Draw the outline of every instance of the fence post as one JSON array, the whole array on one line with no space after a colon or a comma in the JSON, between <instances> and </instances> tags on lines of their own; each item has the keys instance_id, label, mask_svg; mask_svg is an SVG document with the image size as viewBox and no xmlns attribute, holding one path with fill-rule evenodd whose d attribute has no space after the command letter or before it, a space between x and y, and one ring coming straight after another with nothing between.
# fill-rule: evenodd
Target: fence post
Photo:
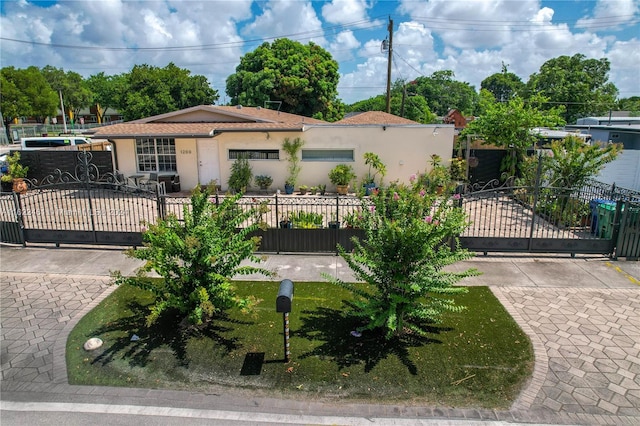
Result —
<instances>
[{"instance_id":1,"label":"fence post","mask_svg":"<svg viewBox=\"0 0 640 426\"><path fill-rule=\"evenodd\" d=\"M339 195L336 195L336 215L335 220L336 224L334 236L335 238L335 255L337 256L339 255L338 246L339 229L341 224L340 225L339 204Z\"/></svg>"},{"instance_id":2,"label":"fence post","mask_svg":"<svg viewBox=\"0 0 640 426\"><path fill-rule=\"evenodd\" d=\"M21 205L20 194L12 191L12 196L14 204L17 223L18 223L19 233L20 240L23 247L26 247L25 229L23 217L23 211Z\"/></svg>"},{"instance_id":3,"label":"fence post","mask_svg":"<svg viewBox=\"0 0 640 426\"><path fill-rule=\"evenodd\" d=\"M538 165L536 173L536 177L534 187L534 197L531 215L532 216L530 233L529 237L528 248L527 250L530 252L532 247L533 237L534 232L535 228L537 203L538 202L539 192L542 170L542 166L543 158L541 152L538 157Z\"/></svg>"},{"instance_id":4,"label":"fence post","mask_svg":"<svg viewBox=\"0 0 640 426\"><path fill-rule=\"evenodd\" d=\"M280 255L280 249L281 233L283 232L280 226L280 220L278 204L279 204L278 199L279 201L278 193L279 195L279 190L278 190L275 195L275 204L276 226L276 236L277 234L276 243L276 253Z\"/></svg>"},{"instance_id":5,"label":"fence post","mask_svg":"<svg viewBox=\"0 0 640 426\"><path fill-rule=\"evenodd\" d=\"M626 213L629 214L630 209L630 205L621 199L619 198L616 202L616 208L614 216L613 225L612 236L610 250L610 256L613 260L617 260L617 248L621 225L621 219L623 215L622 211L626 209Z\"/></svg>"}]
</instances>

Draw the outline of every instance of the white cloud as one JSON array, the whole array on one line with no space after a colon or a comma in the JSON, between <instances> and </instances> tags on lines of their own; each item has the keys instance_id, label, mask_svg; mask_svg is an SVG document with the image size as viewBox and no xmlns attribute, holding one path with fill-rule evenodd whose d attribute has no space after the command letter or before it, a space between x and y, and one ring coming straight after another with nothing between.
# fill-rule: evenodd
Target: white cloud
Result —
<instances>
[{"instance_id":1,"label":"white cloud","mask_svg":"<svg viewBox=\"0 0 640 426\"><path fill-rule=\"evenodd\" d=\"M352 50L359 48L361 44L354 35L352 31L348 30L339 33L330 44L328 48L334 59L338 61L349 60L353 58Z\"/></svg>"},{"instance_id":2,"label":"white cloud","mask_svg":"<svg viewBox=\"0 0 640 426\"><path fill-rule=\"evenodd\" d=\"M244 30L245 34L250 34L260 38L265 37L287 37L297 39L304 43L311 41L322 46L328 45L323 35L322 25L310 1L284 0L271 0L264 4L262 14L256 17L254 21L246 26Z\"/></svg>"},{"instance_id":3,"label":"white cloud","mask_svg":"<svg viewBox=\"0 0 640 426\"><path fill-rule=\"evenodd\" d=\"M596 5L594 9L592 15L583 17L577 21L576 28L584 28L591 31L603 31L607 29L618 29L623 26L636 24L639 22L637 14L640 12L640 1L636 0L597 0Z\"/></svg>"},{"instance_id":4,"label":"white cloud","mask_svg":"<svg viewBox=\"0 0 640 426\"><path fill-rule=\"evenodd\" d=\"M332 24L348 24L360 21L365 21L367 18L367 10L371 6L364 0L333 0L322 5L322 17L328 22Z\"/></svg>"}]
</instances>

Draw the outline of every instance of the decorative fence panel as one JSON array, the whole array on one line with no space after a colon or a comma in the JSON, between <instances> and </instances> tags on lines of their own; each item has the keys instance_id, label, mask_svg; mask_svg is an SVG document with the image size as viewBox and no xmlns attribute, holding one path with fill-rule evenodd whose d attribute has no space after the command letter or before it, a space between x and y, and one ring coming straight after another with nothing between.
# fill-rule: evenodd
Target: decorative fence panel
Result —
<instances>
[{"instance_id":1,"label":"decorative fence panel","mask_svg":"<svg viewBox=\"0 0 640 426\"><path fill-rule=\"evenodd\" d=\"M513 186L510 179L506 185L493 180L483 187L460 187L460 195L455 196L468 216L471 225L460 236L461 246L476 252L579 253L597 253L634 258L640 257L640 193L593 181L579 189L532 186ZM75 173L58 171L39 182L29 181L29 191L22 195L14 193L0 195L0 232L2 242L24 244L28 242L102 244L137 246L141 244L144 223L152 223L171 214L183 220L185 211L191 208L189 198L165 195L162 183L150 181L132 183L117 173L102 173L91 161L91 152L79 152ZM296 196L275 194L270 196L250 194L239 199L238 207L244 210L256 209L263 229L255 233L262 238L260 252L314 252L335 253L339 244L351 251L353 236L364 237L363 230L351 228L360 211L368 206L368 198L331 195L321 196L312 195ZM212 195L211 203L221 203L225 195Z\"/></svg>"}]
</instances>

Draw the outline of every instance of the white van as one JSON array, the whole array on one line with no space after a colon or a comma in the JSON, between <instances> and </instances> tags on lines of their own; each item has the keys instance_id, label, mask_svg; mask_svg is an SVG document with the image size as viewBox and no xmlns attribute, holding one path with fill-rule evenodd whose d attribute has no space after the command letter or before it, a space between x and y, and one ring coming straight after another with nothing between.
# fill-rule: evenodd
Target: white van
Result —
<instances>
[{"instance_id":1,"label":"white van","mask_svg":"<svg viewBox=\"0 0 640 426\"><path fill-rule=\"evenodd\" d=\"M90 143L90 140L83 137L67 136L60 136L56 137L31 137L21 138L21 146L22 150L60 149L66 149L75 150L77 145L82 145Z\"/></svg>"}]
</instances>

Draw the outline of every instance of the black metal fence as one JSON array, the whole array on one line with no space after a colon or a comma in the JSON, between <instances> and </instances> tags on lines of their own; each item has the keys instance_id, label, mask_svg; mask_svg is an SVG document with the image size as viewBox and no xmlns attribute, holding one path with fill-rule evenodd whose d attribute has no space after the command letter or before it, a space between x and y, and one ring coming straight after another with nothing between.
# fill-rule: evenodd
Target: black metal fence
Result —
<instances>
[{"instance_id":1,"label":"black metal fence","mask_svg":"<svg viewBox=\"0 0 640 426\"><path fill-rule=\"evenodd\" d=\"M459 202L469 218L470 224L460 238L463 247L480 252L530 252L623 254L630 257L638 256L640 241L638 206L640 202L640 193L594 181L578 189L512 185L513 179L502 185L496 180L482 186L459 188ZM101 174L99 169L91 164L91 153L78 153L79 163L76 174L58 172L45 178L37 185L32 183L25 194L0 194L0 229L2 241L23 244L30 242L104 244L136 246L141 244L144 226L170 214L183 220L185 209L191 209L189 198L165 195L161 185L136 186L116 173ZM260 195L247 195L239 199L238 206L243 209L258 209L265 230L256 232L262 237L261 252L320 252L335 253L337 244L351 249L351 237L364 235L363 231L352 226L363 208L368 208L368 199L349 196L327 195L310 195L296 196L275 194L270 196ZM219 203L225 195L213 195L210 202Z\"/></svg>"}]
</instances>

